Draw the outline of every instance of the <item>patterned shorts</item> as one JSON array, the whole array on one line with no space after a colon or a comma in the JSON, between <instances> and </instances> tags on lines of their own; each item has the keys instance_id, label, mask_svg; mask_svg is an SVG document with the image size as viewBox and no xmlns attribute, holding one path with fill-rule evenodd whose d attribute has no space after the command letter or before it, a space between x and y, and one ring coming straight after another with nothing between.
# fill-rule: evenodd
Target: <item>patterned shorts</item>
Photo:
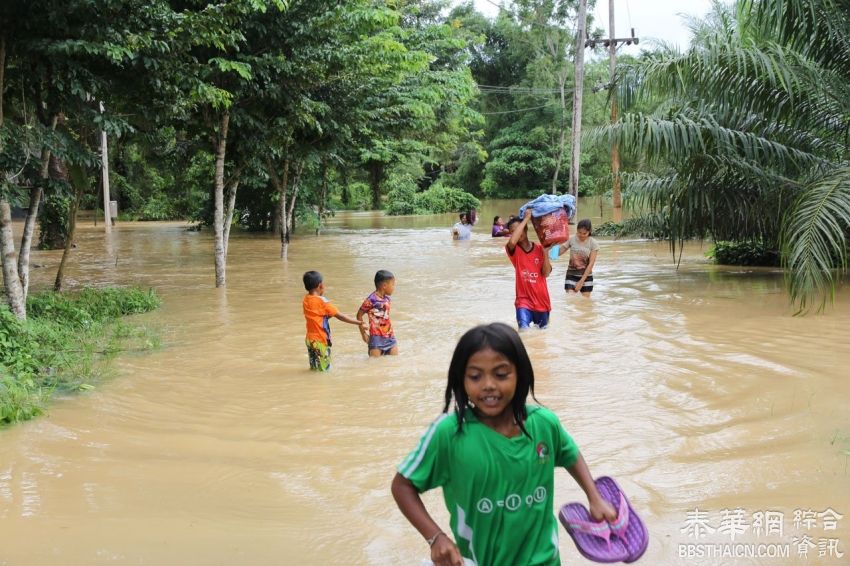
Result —
<instances>
[{"instance_id":1,"label":"patterned shorts","mask_svg":"<svg viewBox=\"0 0 850 566\"><path fill-rule=\"evenodd\" d=\"M330 345L320 341L314 340L305 340L308 353L310 368L311 370L320 371L329 371L331 364L331 349Z\"/></svg>"}]
</instances>

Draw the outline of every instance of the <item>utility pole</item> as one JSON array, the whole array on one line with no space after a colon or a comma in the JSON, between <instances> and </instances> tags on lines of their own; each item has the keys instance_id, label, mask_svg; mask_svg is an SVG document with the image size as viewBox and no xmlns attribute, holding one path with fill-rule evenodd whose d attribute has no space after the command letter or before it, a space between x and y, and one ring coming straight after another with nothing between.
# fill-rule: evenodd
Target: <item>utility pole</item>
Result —
<instances>
[{"instance_id":1,"label":"utility pole","mask_svg":"<svg viewBox=\"0 0 850 566\"><path fill-rule=\"evenodd\" d=\"M111 233L112 222L110 207L110 195L109 174L108 159L107 136L105 131L101 129L101 147L102 169L103 202L105 221L105 233ZM99 103L101 115L104 111L104 104L101 102Z\"/></svg>"},{"instance_id":2,"label":"utility pole","mask_svg":"<svg viewBox=\"0 0 850 566\"><path fill-rule=\"evenodd\" d=\"M613 209L622 209L621 190L619 174L620 163L618 142L616 140L612 143L611 150L611 164L613 184L612 187L612 193ZM609 75L611 84L614 84L616 73L616 50L617 46L616 41L609 41ZM617 94L616 88L612 88L610 97L611 103L611 123L616 124L618 117ZM609 38L615 38L614 0L609 0Z\"/></svg>"},{"instance_id":3,"label":"utility pole","mask_svg":"<svg viewBox=\"0 0 850 566\"><path fill-rule=\"evenodd\" d=\"M610 37L605 39L590 39L585 42L585 47L595 48L597 43L601 43L605 47L609 49L609 69L610 77L609 84L593 88L594 92L607 88L611 89L611 124L615 123L618 118L618 108L615 84L616 76L616 51L618 44L630 45L639 43L639 38L635 37L634 28L631 29L631 37L623 38L616 38L614 27L614 0L609 0L609 26ZM611 150L613 185L612 197L614 210L616 216L622 208L619 171L619 145L614 141Z\"/></svg>"},{"instance_id":4,"label":"utility pole","mask_svg":"<svg viewBox=\"0 0 850 566\"><path fill-rule=\"evenodd\" d=\"M569 193L577 197L579 178L580 138L581 134L582 102L584 71L584 52L586 40L586 24L587 0L580 0L577 21L577 30L575 60L575 73L573 99L572 130L571 135L571 159Z\"/></svg>"}]
</instances>

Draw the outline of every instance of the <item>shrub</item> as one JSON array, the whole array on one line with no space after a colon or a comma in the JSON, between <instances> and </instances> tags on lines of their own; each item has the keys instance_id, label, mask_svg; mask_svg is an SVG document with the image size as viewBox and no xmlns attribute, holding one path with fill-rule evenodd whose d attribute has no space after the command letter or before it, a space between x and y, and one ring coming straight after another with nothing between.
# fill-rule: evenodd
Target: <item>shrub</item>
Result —
<instances>
[{"instance_id":1,"label":"shrub","mask_svg":"<svg viewBox=\"0 0 850 566\"><path fill-rule=\"evenodd\" d=\"M76 326L85 326L95 322L102 322L108 319L116 319L126 315L143 313L156 309L160 304L160 300L153 290L146 291L138 288L107 288L105 289L85 289L76 294L47 292L29 298L27 302L28 316L37 319L54 319Z\"/></svg>"},{"instance_id":2,"label":"shrub","mask_svg":"<svg viewBox=\"0 0 850 566\"><path fill-rule=\"evenodd\" d=\"M0 425L31 418L41 412L44 403L54 389L79 390L91 388L90 382L102 375L105 365L100 361L120 351L129 344L142 349L155 347L155 341L119 320L122 316L150 311L161 304L154 292L134 288L124 289L87 289L75 294L66 294L50 292L29 297L27 302L29 318L25 321L17 320L5 304L0 304Z\"/></svg>"},{"instance_id":3,"label":"shrub","mask_svg":"<svg viewBox=\"0 0 850 566\"><path fill-rule=\"evenodd\" d=\"M480 207L480 202L477 198L461 189L444 185L437 183L424 192L417 194L415 200L417 208L429 211L431 213L442 213L462 211Z\"/></svg>"},{"instance_id":4,"label":"shrub","mask_svg":"<svg viewBox=\"0 0 850 566\"><path fill-rule=\"evenodd\" d=\"M436 183L427 190L419 193L416 192L416 183L413 178L405 176L395 179L387 198L387 215L436 214L451 212L465 211L480 206L480 202L477 198L461 189Z\"/></svg>"},{"instance_id":5,"label":"shrub","mask_svg":"<svg viewBox=\"0 0 850 566\"><path fill-rule=\"evenodd\" d=\"M707 255L714 259L715 263L726 265L761 266L775 267L780 265L781 258L778 250L772 249L761 241L744 241L740 242L724 241L717 241Z\"/></svg>"},{"instance_id":6,"label":"shrub","mask_svg":"<svg viewBox=\"0 0 850 566\"><path fill-rule=\"evenodd\" d=\"M332 196L331 203L336 209L361 210L369 210L371 207L371 188L367 183L359 182L352 182L345 186L340 186L331 192ZM348 199L343 199L344 192Z\"/></svg>"},{"instance_id":7,"label":"shrub","mask_svg":"<svg viewBox=\"0 0 850 566\"><path fill-rule=\"evenodd\" d=\"M388 189L386 211L388 215L426 214L428 211L417 210L417 199L416 190L417 186L415 180L409 176L393 176L385 183Z\"/></svg>"}]
</instances>

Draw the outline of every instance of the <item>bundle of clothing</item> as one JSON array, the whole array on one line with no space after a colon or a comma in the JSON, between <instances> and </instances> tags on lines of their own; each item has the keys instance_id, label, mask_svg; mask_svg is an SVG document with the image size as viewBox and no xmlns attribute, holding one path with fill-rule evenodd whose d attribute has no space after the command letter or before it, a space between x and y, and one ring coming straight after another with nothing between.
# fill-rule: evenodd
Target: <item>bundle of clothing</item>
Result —
<instances>
[{"instance_id":1,"label":"bundle of clothing","mask_svg":"<svg viewBox=\"0 0 850 566\"><path fill-rule=\"evenodd\" d=\"M571 195L561 195L543 194L522 206L519 210L519 217L523 218L526 210L531 210L532 222L540 242L544 247L565 242L569 239L569 221L574 217L576 210L576 198Z\"/></svg>"}]
</instances>

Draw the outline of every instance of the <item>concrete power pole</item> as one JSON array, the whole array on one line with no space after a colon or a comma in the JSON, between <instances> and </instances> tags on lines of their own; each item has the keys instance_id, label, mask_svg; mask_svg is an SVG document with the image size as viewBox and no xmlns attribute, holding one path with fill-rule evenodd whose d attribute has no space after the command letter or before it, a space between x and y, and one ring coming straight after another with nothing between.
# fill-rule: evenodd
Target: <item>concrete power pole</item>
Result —
<instances>
[{"instance_id":1,"label":"concrete power pole","mask_svg":"<svg viewBox=\"0 0 850 566\"><path fill-rule=\"evenodd\" d=\"M612 193L613 209L622 209L620 177L619 176L620 163L618 141L611 144L611 163L613 183L612 188ZM609 65L610 83L614 85L616 73L616 54L617 42L613 40L609 42ZM617 94L616 87L612 86L610 95L611 105L611 123L616 124L618 117ZM614 0L609 0L609 38L615 38Z\"/></svg>"},{"instance_id":2,"label":"concrete power pole","mask_svg":"<svg viewBox=\"0 0 850 566\"><path fill-rule=\"evenodd\" d=\"M580 169L580 142L582 119L582 103L584 72L584 53L586 37L586 30L587 0L580 0L578 14L575 59L575 73L573 99L572 130L571 135L571 160L569 193L577 197Z\"/></svg>"},{"instance_id":3,"label":"concrete power pole","mask_svg":"<svg viewBox=\"0 0 850 566\"><path fill-rule=\"evenodd\" d=\"M103 203L105 222L105 233L111 233L112 223L110 209L110 196L109 173L108 158L107 137L106 132L101 130L101 147L102 169ZM103 113L104 109L103 103L100 101L100 112Z\"/></svg>"}]
</instances>

